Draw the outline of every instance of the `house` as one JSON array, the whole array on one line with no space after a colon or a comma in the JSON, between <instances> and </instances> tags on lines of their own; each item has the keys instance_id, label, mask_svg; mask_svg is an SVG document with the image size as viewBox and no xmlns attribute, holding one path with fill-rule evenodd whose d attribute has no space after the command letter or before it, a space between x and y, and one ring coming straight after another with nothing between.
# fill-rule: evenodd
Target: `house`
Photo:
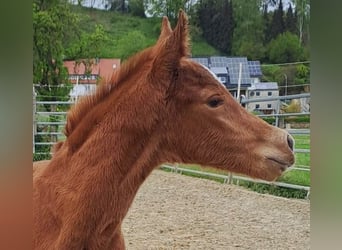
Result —
<instances>
[{"instance_id":1,"label":"house","mask_svg":"<svg viewBox=\"0 0 342 250\"><path fill-rule=\"evenodd\" d=\"M210 69L217 77L221 82L223 84L226 86L228 81L228 71L226 67L211 67Z\"/></svg>"},{"instance_id":2,"label":"house","mask_svg":"<svg viewBox=\"0 0 342 250\"><path fill-rule=\"evenodd\" d=\"M279 90L278 83L274 82L257 82L252 84L252 86L247 89L247 93L246 97L249 99L263 98L272 97L278 97L279 95ZM266 114L270 114L275 113L278 107L276 106L280 103L276 100L270 100L268 101L264 101L247 103L246 106L247 110L251 112L254 111L259 111Z\"/></svg>"},{"instance_id":3,"label":"house","mask_svg":"<svg viewBox=\"0 0 342 250\"><path fill-rule=\"evenodd\" d=\"M70 82L74 85L72 90L70 92L70 96L72 100L78 99L76 97L92 94L96 89L97 84L100 80L109 81L113 73L120 65L120 59L82 59L77 61L64 61L64 66L67 68Z\"/></svg>"},{"instance_id":4,"label":"house","mask_svg":"<svg viewBox=\"0 0 342 250\"><path fill-rule=\"evenodd\" d=\"M238 91L238 87L240 84L240 95L245 95L248 87L250 87L253 82L259 82L262 74L259 61L248 61L246 57L234 57L214 56L209 57L194 57L191 59L203 65L215 74L218 78L226 87L230 91L232 95L236 97Z\"/></svg>"},{"instance_id":5,"label":"house","mask_svg":"<svg viewBox=\"0 0 342 250\"><path fill-rule=\"evenodd\" d=\"M256 83L260 82L261 76L262 78L262 73L261 68L260 61L248 61L249 74L250 74L251 81L252 83Z\"/></svg>"}]
</instances>

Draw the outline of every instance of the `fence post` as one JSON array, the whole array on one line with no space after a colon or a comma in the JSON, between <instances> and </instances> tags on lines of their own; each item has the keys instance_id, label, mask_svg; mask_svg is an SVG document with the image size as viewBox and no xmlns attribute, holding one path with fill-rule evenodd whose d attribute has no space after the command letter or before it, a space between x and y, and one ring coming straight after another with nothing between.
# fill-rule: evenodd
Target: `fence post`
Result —
<instances>
[{"instance_id":1,"label":"fence post","mask_svg":"<svg viewBox=\"0 0 342 250\"><path fill-rule=\"evenodd\" d=\"M275 126L278 127L279 127L279 116L278 115L280 111L280 107L281 101L279 100L278 99L276 109L276 113Z\"/></svg>"},{"instance_id":2,"label":"fence post","mask_svg":"<svg viewBox=\"0 0 342 250\"><path fill-rule=\"evenodd\" d=\"M33 153L35 153L35 137L37 130L36 113L36 94L33 86L33 111L32 115L33 115L32 119L33 123L32 139Z\"/></svg>"},{"instance_id":3,"label":"fence post","mask_svg":"<svg viewBox=\"0 0 342 250\"><path fill-rule=\"evenodd\" d=\"M59 125L50 125L50 132L52 132L51 136L50 134L51 142L57 142L57 135L55 133L57 132L58 126ZM50 111L52 112L56 112L57 110L57 104L51 104L50 107ZM55 122L58 120L57 116L53 115L50 115L50 121Z\"/></svg>"},{"instance_id":4,"label":"fence post","mask_svg":"<svg viewBox=\"0 0 342 250\"><path fill-rule=\"evenodd\" d=\"M231 184L232 182L233 176L232 172L229 172L228 179L228 184Z\"/></svg>"}]
</instances>

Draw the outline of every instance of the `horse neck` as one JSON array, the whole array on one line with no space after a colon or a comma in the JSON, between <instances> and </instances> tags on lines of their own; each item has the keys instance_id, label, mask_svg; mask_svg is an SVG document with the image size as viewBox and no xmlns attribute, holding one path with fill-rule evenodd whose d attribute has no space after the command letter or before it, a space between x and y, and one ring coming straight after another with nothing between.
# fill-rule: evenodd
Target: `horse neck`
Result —
<instances>
[{"instance_id":1,"label":"horse neck","mask_svg":"<svg viewBox=\"0 0 342 250\"><path fill-rule=\"evenodd\" d=\"M64 185L70 190L80 193L79 197L84 197L85 201L80 203L87 204L87 209L94 211L98 209L103 213L107 213L103 209L111 210L107 211L117 217L114 220L120 222L127 212L139 187L156 166L164 161L160 153L161 133L158 133L158 118L160 114L158 110L163 105L158 105L151 95L151 90L145 88L143 91L132 91L131 94L123 95L115 95L108 99L108 103L104 105L108 109L104 112L99 112L106 115L97 126L91 125L95 127L90 135L77 151L66 157L68 151L67 148L58 151L54 160L66 162L62 171L60 164L51 164L54 165L60 165L54 171L63 172L61 184ZM67 140L64 146L68 146ZM138 96L134 95L138 92Z\"/></svg>"}]
</instances>

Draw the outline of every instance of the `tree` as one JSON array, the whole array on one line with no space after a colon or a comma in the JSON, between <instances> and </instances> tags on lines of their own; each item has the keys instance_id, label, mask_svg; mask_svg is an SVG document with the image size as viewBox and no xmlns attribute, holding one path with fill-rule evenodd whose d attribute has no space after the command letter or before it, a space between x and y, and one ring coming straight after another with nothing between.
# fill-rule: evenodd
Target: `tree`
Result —
<instances>
[{"instance_id":1,"label":"tree","mask_svg":"<svg viewBox=\"0 0 342 250\"><path fill-rule=\"evenodd\" d=\"M200 3L198 7L198 13L199 25L203 32L203 36L207 42L222 52L222 53L229 54L231 53L232 45L233 35L235 24L233 16L233 9L232 2L227 0L218 1L208 0Z\"/></svg>"},{"instance_id":2,"label":"tree","mask_svg":"<svg viewBox=\"0 0 342 250\"><path fill-rule=\"evenodd\" d=\"M251 41L245 40L241 42L239 48L235 51L236 55L243 56L247 56L249 60L263 60L265 56L266 49L265 48L261 42L255 43L254 43Z\"/></svg>"},{"instance_id":3,"label":"tree","mask_svg":"<svg viewBox=\"0 0 342 250\"><path fill-rule=\"evenodd\" d=\"M304 50L302 46L301 46L299 42L299 38L295 35L289 32L284 32L286 33L281 34L275 39L273 39L270 43L268 47L268 56L271 63L281 63L294 62L299 61L305 59L304 56Z\"/></svg>"},{"instance_id":4,"label":"tree","mask_svg":"<svg viewBox=\"0 0 342 250\"><path fill-rule=\"evenodd\" d=\"M178 13L180 9L185 9L186 4L187 0L150 0L148 3L149 8L147 10L148 13L153 16L165 16L169 17L170 21L175 22L178 16Z\"/></svg>"},{"instance_id":5,"label":"tree","mask_svg":"<svg viewBox=\"0 0 342 250\"><path fill-rule=\"evenodd\" d=\"M297 26L298 24L299 35L299 39L302 44L306 44L310 41L309 34L310 12L310 0L293 0L293 1L295 5L296 11L295 10L298 19Z\"/></svg>"},{"instance_id":6,"label":"tree","mask_svg":"<svg viewBox=\"0 0 342 250\"><path fill-rule=\"evenodd\" d=\"M263 4L263 12L262 16L263 24L264 40L263 44L265 45L269 43L271 39L270 27L271 27L272 16L270 12L269 14L268 8L268 4Z\"/></svg>"},{"instance_id":7,"label":"tree","mask_svg":"<svg viewBox=\"0 0 342 250\"><path fill-rule=\"evenodd\" d=\"M206 41L213 46L212 42L215 38L214 37L214 33L216 32L213 32L214 28L215 28L212 22L212 20L216 12L216 9L214 5L214 1L212 0L204 0L199 3L198 8L198 16L199 22L198 20L199 25L203 32L203 36Z\"/></svg>"},{"instance_id":8,"label":"tree","mask_svg":"<svg viewBox=\"0 0 342 250\"><path fill-rule=\"evenodd\" d=\"M106 41L108 41L108 37L102 25L98 24L99 25L95 25L95 29L92 33L82 32L78 33L77 39L74 39L65 50L65 54L67 59L90 58L96 58L101 56L101 52L103 48Z\"/></svg>"},{"instance_id":9,"label":"tree","mask_svg":"<svg viewBox=\"0 0 342 250\"><path fill-rule=\"evenodd\" d=\"M69 59L75 59L76 64L83 64L85 68L85 74L89 74L92 72L92 68L95 63L95 58L99 58L103 47L106 41L108 41L108 37L106 34L102 25L95 25L95 31L91 33L87 33L83 32L79 35L79 39L75 39L68 47L65 51L66 55Z\"/></svg>"},{"instance_id":10,"label":"tree","mask_svg":"<svg viewBox=\"0 0 342 250\"><path fill-rule=\"evenodd\" d=\"M294 34L297 34L297 28L296 17L293 12L291 3L289 6L286 13L285 26L286 31L288 31Z\"/></svg>"},{"instance_id":11,"label":"tree","mask_svg":"<svg viewBox=\"0 0 342 250\"><path fill-rule=\"evenodd\" d=\"M35 0L33 4L33 79L36 93L38 93L37 99L47 101L58 101L68 99L68 95L71 88L71 84L69 84L67 71L63 65L63 61L65 52L64 48L70 40L78 31L78 16L74 14L70 11L69 6L66 1L56 0ZM52 104L50 105L45 105L46 111L57 111L57 105ZM50 132L56 132L59 125L50 125ZM60 117L51 115L49 119L53 122L57 121ZM57 141L56 135L52 135L50 141Z\"/></svg>"},{"instance_id":12,"label":"tree","mask_svg":"<svg viewBox=\"0 0 342 250\"><path fill-rule=\"evenodd\" d=\"M145 12L145 8L144 1L142 0L130 0L129 3L129 7L128 5L129 11L132 15L141 17L145 18L146 17Z\"/></svg>"},{"instance_id":13,"label":"tree","mask_svg":"<svg viewBox=\"0 0 342 250\"><path fill-rule=\"evenodd\" d=\"M278 7L279 8L274 11L271 23L269 33L270 31L270 40L274 39L275 38L280 34L281 34L285 31L284 12L283 7L282 0L280 0Z\"/></svg>"},{"instance_id":14,"label":"tree","mask_svg":"<svg viewBox=\"0 0 342 250\"><path fill-rule=\"evenodd\" d=\"M266 7L267 10L268 6L272 6L273 7L277 5L279 0L263 0L262 3L264 9Z\"/></svg>"},{"instance_id":15,"label":"tree","mask_svg":"<svg viewBox=\"0 0 342 250\"><path fill-rule=\"evenodd\" d=\"M61 98L65 98L69 93L68 84L68 76L63 64L64 55L65 55L64 47L72 37L78 32L78 28L77 24L79 19L78 16L71 12L66 1L50 0L35 0L33 4L33 39L34 43L33 52L33 79L35 84L36 92L46 100L57 100Z\"/></svg>"},{"instance_id":16,"label":"tree","mask_svg":"<svg viewBox=\"0 0 342 250\"><path fill-rule=\"evenodd\" d=\"M127 5L125 0L107 0L106 6L109 6L109 10L113 11L117 11L123 13L128 12L128 5Z\"/></svg>"},{"instance_id":17,"label":"tree","mask_svg":"<svg viewBox=\"0 0 342 250\"><path fill-rule=\"evenodd\" d=\"M225 0L223 3L220 19L217 28L220 32L219 34L220 34L217 39L217 47L219 50L231 55L233 35L235 24L233 16L233 10L232 1Z\"/></svg>"},{"instance_id":18,"label":"tree","mask_svg":"<svg viewBox=\"0 0 342 250\"><path fill-rule=\"evenodd\" d=\"M263 58L263 51L264 32L263 27L264 24L262 16L262 0L252 0L250 1L233 1L234 21L236 25L234 29L232 53L238 56L246 56L253 59L259 59ZM251 51L256 51L251 54L249 52L253 52ZM243 53L248 53L250 54L241 54Z\"/></svg>"}]
</instances>

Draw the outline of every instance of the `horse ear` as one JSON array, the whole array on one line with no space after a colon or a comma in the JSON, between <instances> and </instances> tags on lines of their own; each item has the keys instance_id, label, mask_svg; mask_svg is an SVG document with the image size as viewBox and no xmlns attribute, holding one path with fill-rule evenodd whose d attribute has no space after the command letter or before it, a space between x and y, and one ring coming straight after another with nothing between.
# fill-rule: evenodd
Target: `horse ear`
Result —
<instances>
[{"instance_id":1,"label":"horse ear","mask_svg":"<svg viewBox=\"0 0 342 250\"><path fill-rule=\"evenodd\" d=\"M189 36L188 19L184 11L180 9L178 17L178 22L173 32L175 42L178 41L178 46L180 51L179 51L181 56L189 56L190 52L189 51Z\"/></svg>"},{"instance_id":2,"label":"horse ear","mask_svg":"<svg viewBox=\"0 0 342 250\"><path fill-rule=\"evenodd\" d=\"M161 32L157 43L159 43L164 39L165 39L171 35L172 33L172 31L170 23L167 17L165 16L164 15L162 22Z\"/></svg>"},{"instance_id":3,"label":"horse ear","mask_svg":"<svg viewBox=\"0 0 342 250\"><path fill-rule=\"evenodd\" d=\"M174 72L177 68L179 64L181 58L189 56L189 45L188 24L188 20L184 12L185 11L180 10L177 25L171 33L170 30L170 25L167 19L163 19L162 29L161 34L156 45L156 54L151 72L152 76L156 79L164 78L169 76L169 74L164 74L167 73Z\"/></svg>"}]
</instances>

